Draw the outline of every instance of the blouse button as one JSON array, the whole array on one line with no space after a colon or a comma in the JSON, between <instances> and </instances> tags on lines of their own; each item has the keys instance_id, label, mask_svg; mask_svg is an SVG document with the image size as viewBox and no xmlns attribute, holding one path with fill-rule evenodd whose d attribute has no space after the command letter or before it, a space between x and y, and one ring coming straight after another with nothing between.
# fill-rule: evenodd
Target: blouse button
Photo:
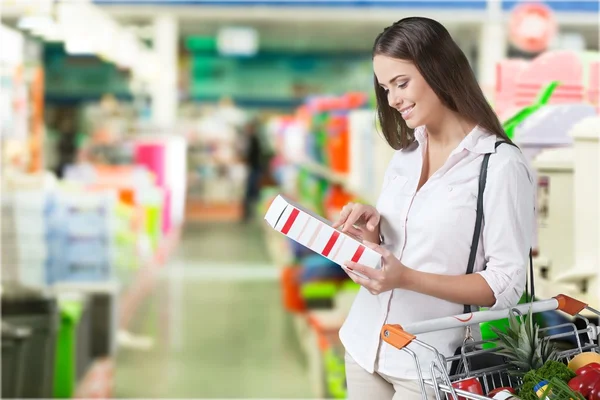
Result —
<instances>
[{"instance_id":1,"label":"blouse button","mask_svg":"<svg viewBox=\"0 0 600 400\"><path fill-rule=\"evenodd\" d=\"M452 186L448 186L448 191L451 192L453 191L453 187Z\"/></svg>"}]
</instances>

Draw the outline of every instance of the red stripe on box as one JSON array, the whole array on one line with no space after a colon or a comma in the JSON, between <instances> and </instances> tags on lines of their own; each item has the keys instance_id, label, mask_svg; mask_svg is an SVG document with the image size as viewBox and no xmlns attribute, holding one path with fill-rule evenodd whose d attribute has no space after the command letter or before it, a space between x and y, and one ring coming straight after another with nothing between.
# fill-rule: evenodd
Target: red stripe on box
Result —
<instances>
[{"instance_id":1,"label":"red stripe on box","mask_svg":"<svg viewBox=\"0 0 600 400\"><path fill-rule=\"evenodd\" d=\"M323 257L324 256L328 256L335 244L340 235L338 231L334 231L328 242L322 252Z\"/></svg>"},{"instance_id":2,"label":"red stripe on box","mask_svg":"<svg viewBox=\"0 0 600 400\"><path fill-rule=\"evenodd\" d=\"M293 225L296 219L299 214L299 210L294 208L287 220L282 230L281 231L282 233L287 235L289 231Z\"/></svg>"},{"instance_id":3,"label":"red stripe on box","mask_svg":"<svg viewBox=\"0 0 600 400\"><path fill-rule=\"evenodd\" d=\"M364 246L360 245L353 256L351 260L353 262L358 262L364 252L365 248Z\"/></svg>"}]
</instances>

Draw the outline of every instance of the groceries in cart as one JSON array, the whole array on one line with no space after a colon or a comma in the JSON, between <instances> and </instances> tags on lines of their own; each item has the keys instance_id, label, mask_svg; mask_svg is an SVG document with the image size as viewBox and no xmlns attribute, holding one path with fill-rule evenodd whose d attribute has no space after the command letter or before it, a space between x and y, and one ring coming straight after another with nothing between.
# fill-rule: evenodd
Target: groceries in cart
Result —
<instances>
[{"instance_id":1,"label":"groceries in cart","mask_svg":"<svg viewBox=\"0 0 600 400\"><path fill-rule=\"evenodd\" d=\"M501 399L544 400L600 400L600 357L598 343L599 330L595 324L580 313L584 310L596 320L600 316L600 312L579 301L564 295L560 295L551 299L520 305L508 310L483 311L413 323L402 327L398 325L384 325L381 333L382 339L393 346L412 355L417 367L422 398L428 400L426 387L433 388L437 399L470 400ZM456 354L450 357L441 354L433 347L419 340L419 334L465 327L466 334L465 341ZM473 326L506 318L508 313L509 320L505 328L493 328L496 340L475 341L470 333ZM540 328L533 315L551 311L563 313L569 317L564 323ZM427 349L433 356L433 361L427 365L420 363L414 352L416 348Z\"/></svg>"}]
</instances>

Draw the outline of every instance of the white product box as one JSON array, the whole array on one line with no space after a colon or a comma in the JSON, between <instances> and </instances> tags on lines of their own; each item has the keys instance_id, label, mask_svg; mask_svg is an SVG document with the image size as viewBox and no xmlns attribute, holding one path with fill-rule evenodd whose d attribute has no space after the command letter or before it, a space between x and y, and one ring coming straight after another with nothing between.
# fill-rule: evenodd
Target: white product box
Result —
<instances>
[{"instance_id":1,"label":"white product box","mask_svg":"<svg viewBox=\"0 0 600 400\"><path fill-rule=\"evenodd\" d=\"M341 266L347 261L353 261L375 269L380 268L381 262L381 255L375 251L365 246L358 240L333 228L331 222L324 219L281 195L278 195L273 201L264 218L272 228ZM364 275L354 272L363 277Z\"/></svg>"}]
</instances>

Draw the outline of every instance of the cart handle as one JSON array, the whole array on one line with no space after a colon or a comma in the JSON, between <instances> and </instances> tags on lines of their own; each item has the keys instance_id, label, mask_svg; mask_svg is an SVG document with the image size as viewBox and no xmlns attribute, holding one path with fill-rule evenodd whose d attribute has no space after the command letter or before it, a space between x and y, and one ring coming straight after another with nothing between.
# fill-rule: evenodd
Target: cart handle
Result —
<instances>
[{"instance_id":1,"label":"cart handle","mask_svg":"<svg viewBox=\"0 0 600 400\"><path fill-rule=\"evenodd\" d=\"M405 326L387 324L382 327L381 334L382 340L399 349L404 348L414 340L417 334L464 327L506 318L509 311L509 309L502 309L504 310L482 311L440 318L412 323ZM530 303L522 304L512 308L512 310L517 310L526 315L530 310L533 314L547 311L558 310L562 311L572 316L576 315L588 306L587 304L565 295L561 294L550 299Z\"/></svg>"}]
</instances>

